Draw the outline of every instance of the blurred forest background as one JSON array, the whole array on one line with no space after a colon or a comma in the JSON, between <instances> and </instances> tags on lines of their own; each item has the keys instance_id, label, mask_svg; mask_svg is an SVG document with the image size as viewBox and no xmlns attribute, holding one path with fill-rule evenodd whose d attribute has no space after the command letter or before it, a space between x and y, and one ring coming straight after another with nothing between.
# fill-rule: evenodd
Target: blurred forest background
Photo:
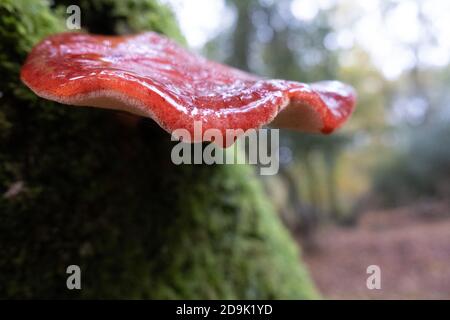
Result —
<instances>
[{"instance_id":1,"label":"blurred forest background","mask_svg":"<svg viewBox=\"0 0 450 320\"><path fill-rule=\"evenodd\" d=\"M450 298L450 26L450 3L436 0L372 0L368 1L344 0L199 0L195 1L165 0L175 11L190 46L208 57L263 76L309 82L331 79L338 79L352 84L357 90L359 97L357 110L349 123L336 134L329 136L306 135L287 131L282 132L280 153L282 165L279 175L264 179L267 189L281 216L302 246L313 277L325 297L334 298ZM380 265L382 272L382 290L369 291L366 287L366 267L372 264Z\"/></svg>"}]
</instances>

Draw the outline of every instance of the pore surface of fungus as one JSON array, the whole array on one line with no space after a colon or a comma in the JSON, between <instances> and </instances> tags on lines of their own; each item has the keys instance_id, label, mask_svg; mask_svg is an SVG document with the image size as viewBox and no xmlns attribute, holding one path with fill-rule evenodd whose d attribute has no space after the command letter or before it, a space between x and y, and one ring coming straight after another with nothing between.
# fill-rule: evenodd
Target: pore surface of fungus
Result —
<instances>
[{"instance_id":1,"label":"pore surface of fungus","mask_svg":"<svg viewBox=\"0 0 450 320\"><path fill-rule=\"evenodd\" d=\"M341 125L350 115L355 105L355 93L351 87L336 81L328 81L309 84L283 80L266 79L208 60L181 47L172 40L152 32L129 36L102 36L77 33L64 33L51 36L45 39L32 50L21 70L21 80L39 96L65 104L123 110L139 115L151 118L170 133L177 129L187 129L194 138L194 122L200 120L203 130L218 129L224 134L227 129L240 129L244 131L268 124L275 127L297 129L302 131L330 133Z\"/></svg>"}]
</instances>

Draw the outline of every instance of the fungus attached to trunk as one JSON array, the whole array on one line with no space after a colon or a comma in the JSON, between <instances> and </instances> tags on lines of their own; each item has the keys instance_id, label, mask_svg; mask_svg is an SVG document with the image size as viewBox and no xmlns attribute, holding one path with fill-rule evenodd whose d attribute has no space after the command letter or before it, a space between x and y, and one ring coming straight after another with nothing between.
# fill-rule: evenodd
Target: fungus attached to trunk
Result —
<instances>
[{"instance_id":1,"label":"fungus attached to trunk","mask_svg":"<svg viewBox=\"0 0 450 320\"><path fill-rule=\"evenodd\" d=\"M195 122L200 120L203 130L217 129L224 133L228 129L240 129L244 131L268 124L275 127L297 129L302 131L330 133L344 122L352 112L355 102L355 93L351 87L336 81L321 82L310 85L292 81L264 79L221 64L209 61L184 49L171 40L152 32L129 36L101 36L76 33L64 33L48 37L35 47L29 55L21 71L21 80L39 96L65 104L123 110L155 120L159 125L170 133L177 129L186 129L193 135ZM189 142L199 142L194 138Z\"/></svg>"}]
</instances>

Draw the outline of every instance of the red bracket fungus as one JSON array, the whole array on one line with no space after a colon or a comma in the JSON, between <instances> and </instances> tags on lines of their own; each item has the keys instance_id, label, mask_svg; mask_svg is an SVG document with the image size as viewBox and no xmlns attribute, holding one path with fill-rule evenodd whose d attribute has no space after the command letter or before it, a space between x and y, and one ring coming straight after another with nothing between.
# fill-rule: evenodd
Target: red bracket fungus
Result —
<instances>
[{"instance_id":1,"label":"red bracket fungus","mask_svg":"<svg viewBox=\"0 0 450 320\"><path fill-rule=\"evenodd\" d=\"M246 130L269 124L274 127L295 129L303 131L329 133L339 127L352 113L355 103L355 92L350 86L334 81L305 84L292 81L264 79L224 65L210 61L181 47L171 40L155 33L149 32L131 36L102 36L77 33L64 33L50 36L33 48L21 70L21 80L38 95L44 98L71 105L116 109L151 118L170 133L177 129L187 129L194 138L194 121L200 121L203 129L219 129L224 135L227 129Z\"/></svg>"}]
</instances>

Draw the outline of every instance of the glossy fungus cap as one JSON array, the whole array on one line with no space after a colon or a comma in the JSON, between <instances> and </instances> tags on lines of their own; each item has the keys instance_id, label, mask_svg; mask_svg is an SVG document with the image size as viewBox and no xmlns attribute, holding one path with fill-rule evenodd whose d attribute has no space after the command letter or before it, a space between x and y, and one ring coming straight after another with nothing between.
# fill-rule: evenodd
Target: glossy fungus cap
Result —
<instances>
[{"instance_id":1,"label":"glossy fungus cap","mask_svg":"<svg viewBox=\"0 0 450 320\"><path fill-rule=\"evenodd\" d=\"M167 38L152 32L129 36L102 36L77 33L64 33L50 36L33 48L21 70L21 80L38 95L47 99L70 105L98 107L108 109L116 109L151 118L170 133L177 129L186 129L193 135L195 121L200 121L203 130L217 129L224 133L226 129L247 129L258 128L266 124L281 128L290 128L308 132L330 133L341 125L352 113L355 103L355 93L352 87L336 81L329 81L310 84L281 80L268 80L206 59L189 51Z\"/></svg>"}]
</instances>

